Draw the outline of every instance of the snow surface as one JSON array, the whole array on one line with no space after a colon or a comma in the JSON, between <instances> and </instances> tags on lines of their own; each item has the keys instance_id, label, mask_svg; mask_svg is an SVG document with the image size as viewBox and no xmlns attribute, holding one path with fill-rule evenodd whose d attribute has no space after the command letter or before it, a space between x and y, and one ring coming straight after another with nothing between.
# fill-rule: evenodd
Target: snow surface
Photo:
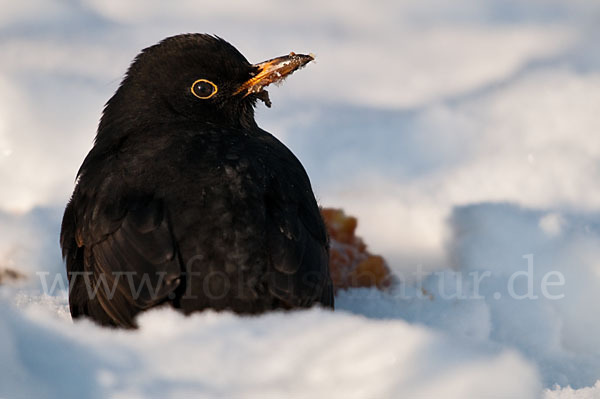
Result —
<instances>
[{"instance_id":1,"label":"snow surface","mask_svg":"<svg viewBox=\"0 0 600 399\"><path fill-rule=\"evenodd\" d=\"M0 376L0 396L12 397L169 398L194 397L334 397L347 398L416 396L431 397L488 397L492 395L503 397L532 397L539 391L536 370L514 351L495 348L454 339L402 321L374 321L341 313L316 310L251 318L208 312L187 318L172 311L157 310L140 317L140 332L117 332L100 329L86 322L72 326L50 319L47 314L33 311L21 314L4 307L0 313L5 322L0 328L2 360L8 364Z\"/></svg>"},{"instance_id":2,"label":"snow surface","mask_svg":"<svg viewBox=\"0 0 600 399\"><path fill-rule=\"evenodd\" d=\"M600 165L600 57L597 50L600 4L586 0L392 1L361 2L309 0L298 4L261 0L243 3L139 0L87 0L67 2L0 0L0 268L10 267L28 275L29 280L0 290L0 398L127 397L279 397L289 392L301 397L423 397L600 398L600 319L596 316L600 295ZM404 283L389 294L366 288L338 293L336 313L318 310L245 318L209 312L185 318L163 309L143 315L138 332L114 332L70 320L64 291L66 282L57 241L62 210L73 187L74 174L91 145L101 108L116 88L130 60L141 49L171 34L200 31L220 34L255 62L292 52L315 52L318 60L269 93L275 107L257 109L259 124L281 138L304 161L322 205L340 207L359 218L359 231L374 252L384 255Z\"/></svg>"},{"instance_id":3,"label":"snow surface","mask_svg":"<svg viewBox=\"0 0 600 399\"><path fill-rule=\"evenodd\" d=\"M549 390L545 392L545 399L595 399L600 397L600 381L593 387L588 387L579 389L575 389L568 387L560 389L553 391L549 391Z\"/></svg>"}]
</instances>

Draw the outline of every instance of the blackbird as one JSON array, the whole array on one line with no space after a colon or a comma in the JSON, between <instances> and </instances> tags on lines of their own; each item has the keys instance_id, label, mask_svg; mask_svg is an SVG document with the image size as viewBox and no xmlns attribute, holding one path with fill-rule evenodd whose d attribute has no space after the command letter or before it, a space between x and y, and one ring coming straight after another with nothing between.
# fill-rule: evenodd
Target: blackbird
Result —
<instances>
[{"instance_id":1,"label":"blackbird","mask_svg":"<svg viewBox=\"0 0 600 399\"><path fill-rule=\"evenodd\" d=\"M105 105L93 146L78 172L74 191L64 213L60 241L69 280L69 305L73 318L88 317L101 325L136 328L135 315L155 306L171 306L187 314L205 309L228 310L243 314L256 314L275 309L307 308L316 305L333 308L334 302L329 266L328 236L306 172L300 162L285 145L257 125L253 112L259 99L271 106L265 86L279 82L312 60L313 56L294 53L253 65L233 46L219 37L203 34L185 34L168 38L142 51L133 61L116 92Z\"/></svg>"}]
</instances>

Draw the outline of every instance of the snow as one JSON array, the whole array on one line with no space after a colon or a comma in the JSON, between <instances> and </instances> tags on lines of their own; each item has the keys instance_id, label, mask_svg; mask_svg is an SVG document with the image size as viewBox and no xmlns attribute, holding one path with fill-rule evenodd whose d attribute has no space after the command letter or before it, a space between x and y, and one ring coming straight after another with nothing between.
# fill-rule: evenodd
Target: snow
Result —
<instances>
[{"instance_id":1,"label":"snow","mask_svg":"<svg viewBox=\"0 0 600 399\"><path fill-rule=\"evenodd\" d=\"M21 314L3 306L0 315L5 322L0 328L0 350L4 364L10 364L0 375L0 397L42 397L53 398L76 397L152 398L205 397L280 397L284 396L349 398L414 396L435 397L464 397L468 396L533 397L539 390L536 370L514 351L475 345L450 338L402 321L374 321L346 314L317 310L250 318L208 312L187 318L174 312L160 309L146 314L140 319L140 330L136 332L117 332L99 329L87 322L70 325L53 319L46 314L30 310Z\"/></svg>"},{"instance_id":2,"label":"snow","mask_svg":"<svg viewBox=\"0 0 600 399\"><path fill-rule=\"evenodd\" d=\"M142 315L139 332L106 331L86 321L71 323L65 293L57 284L52 296L41 294L42 277L47 278L46 287L64 279L59 267L45 270L24 287L5 287L0 314L0 352L2 356L0 379L0 397L34 397L44 392L43 397L79 396L83 390L92 389L100 397L262 396L278 397L290 392L303 397L385 397L412 396L459 398L485 396L535 398L543 390L547 398L588 397L600 374L600 320L593 317L599 299L600 215L546 212L505 204L481 204L456 208L449 222L453 239L448 242L449 268L431 273L416 268L412 275L398 273L405 283L388 292L365 288L338 292L336 313L317 309L250 318L207 312L187 318L165 308ZM542 225L549 218L561 220L562 232L549 234ZM21 217L17 224L28 228Z\"/></svg>"},{"instance_id":3,"label":"snow","mask_svg":"<svg viewBox=\"0 0 600 399\"><path fill-rule=\"evenodd\" d=\"M578 389L574 389L570 387L567 387L553 391L547 390L545 393L544 399L595 399L600 397L600 380L593 387L589 387Z\"/></svg>"},{"instance_id":4,"label":"snow","mask_svg":"<svg viewBox=\"0 0 600 399\"><path fill-rule=\"evenodd\" d=\"M337 308L381 319L400 319L425 325L447 333L481 342L489 342L516 349L524 356L538 366L543 384L548 387L558 384L580 387L594 385L600 374L600 319L593 317L599 299L600 271L598 260L600 256L600 215L587 215L585 219L578 215L560 215L570 227L560 238L546 233L539 224L548 214L505 204L484 204L458 208L454 212L450 223L454 234L448 245L451 270L441 270L425 276L416 283L387 294L374 290L361 290L338 295ZM404 281L411 277L405 274Z\"/></svg>"},{"instance_id":5,"label":"snow","mask_svg":"<svg viewBox=\"0 0 600 399\"><path fill-rule=\"evenodd\" d=\"M360 2L307 0L300 5L265 0L236 4L182 1L175 6L157 0L52 2L0 0L0 52L0 268L13 268L29 277L0 291L0 398L43 397L277 397L292 393L300 397L437 397L600 398L600 323L595 305L600 301L600 142L599 129L600 58L597 51L599 5L585 0L394 1ZM142 48L174 33L214 32L232 42L254 63L292 52L317 53L320 59L270 91L274 109L258 108L258 123L288 144L306 166L322 205L342 208L359 219L358 231L373 252L383 255L403 283L387 294L370 288L339 292L335 313L318 310L245 318L209 312L186 318L163 308L143 315L139 332L104 331L87 322L71 323L66 302L66 280L58 246L60 220L78 168L91 145L102 106L116 88L130 60Z\"/></svg>"}]
</instances>

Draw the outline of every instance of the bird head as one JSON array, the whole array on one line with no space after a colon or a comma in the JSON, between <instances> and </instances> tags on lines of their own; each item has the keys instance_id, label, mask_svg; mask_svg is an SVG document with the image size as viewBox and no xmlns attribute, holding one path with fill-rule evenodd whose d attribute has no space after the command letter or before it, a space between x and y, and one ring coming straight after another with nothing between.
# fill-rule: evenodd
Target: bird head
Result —
<instances>
[{"instance_id":1,"label":"bird head","mask_svg":"<svg viewBox=\"0 0 600 399\"><path fill-rule=\"evenodd\" d=\"M256 126L254 119L254 110L257 100L261 100L270 108L271 103L265 89L269 84L281 82L292 73L313 60L314 56L293 53L253 65L233 46L221 38L204 34L185 34L168 38L155 45L145 49L134 60L115 95L107 103L100 126L119 125L119 129L182 120L214 123L246 127Z\"/></svg>"}]
</instances>

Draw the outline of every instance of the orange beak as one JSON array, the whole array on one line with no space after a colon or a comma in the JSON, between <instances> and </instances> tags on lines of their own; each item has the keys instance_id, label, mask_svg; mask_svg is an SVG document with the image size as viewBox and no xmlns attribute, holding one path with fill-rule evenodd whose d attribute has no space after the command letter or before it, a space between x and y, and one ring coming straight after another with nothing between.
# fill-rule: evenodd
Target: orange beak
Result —
<instances>
[{"instance_id":1,"label":"orange beak","mask_svg":"<svg viewBox=\"0 0 600 399\"><path fill-rule=\"evenodd\" d=\"M288 55L279 57L254 65L257 70L257 74L241 85L235 94L243 93L244 97L250 94L262 92L264 88L272 83L279 83L294 72L314 60L314 55L296 54L292 52Z\"/></svg>"}]
</instances>

